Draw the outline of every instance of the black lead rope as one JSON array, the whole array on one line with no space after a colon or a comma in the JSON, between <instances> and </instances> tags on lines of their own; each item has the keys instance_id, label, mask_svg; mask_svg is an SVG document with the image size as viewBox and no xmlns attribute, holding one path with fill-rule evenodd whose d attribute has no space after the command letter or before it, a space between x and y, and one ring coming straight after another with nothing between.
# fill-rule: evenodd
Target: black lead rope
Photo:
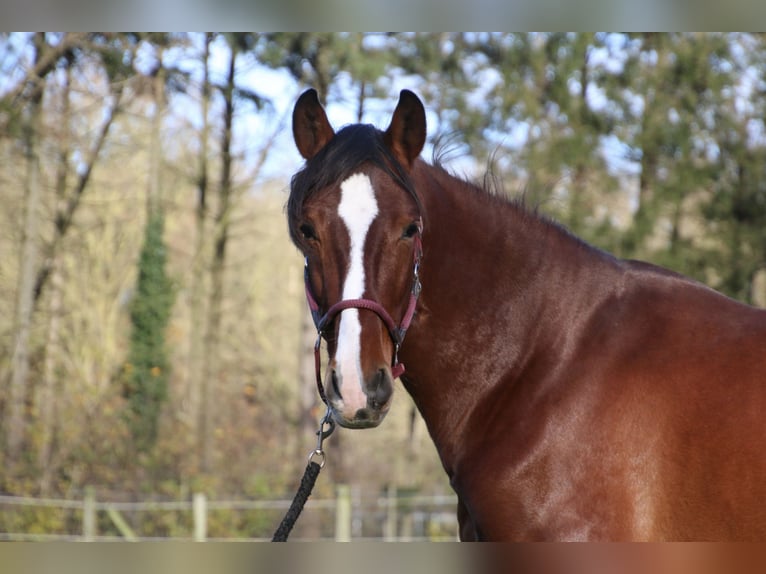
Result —
<instances>
[{"instance_id":1,"label":"black lead rope","mask_svg":"<svg viewBox=\"0 0 766 574\"><path fill-rule=\"evenodd\" d=\"M317 448L310 453L309 461L305 470L299 487L289 509L272 538L272 542L286 542L289 535L301 513L312 491L319 474L325 463L325 456L322 446L325 439L331 435L335 428L335 424L331 416L329 407L316 433L318 437L317 442Z\"/></svg>"},{"instance_id":2,"label":"black lead rope","mask_svg":"<svg viewBox=\"0 0 766 574\"><path fill-rule=\"evenodd\" d=\"M271 542L286 542L291 531L301 513L306 502L311 493L317 478L321 469L321 464L311 460L307 466L303 475L300 486L294 498L290 507L274 535Z\"/></svg>"}]
</instances>

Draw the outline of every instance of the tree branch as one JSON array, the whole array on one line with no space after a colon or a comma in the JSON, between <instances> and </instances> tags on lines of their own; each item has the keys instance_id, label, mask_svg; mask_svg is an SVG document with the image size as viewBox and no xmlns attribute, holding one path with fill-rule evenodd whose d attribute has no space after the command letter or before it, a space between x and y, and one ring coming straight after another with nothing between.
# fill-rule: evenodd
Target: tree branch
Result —
<instances>
[{"instance_id":1,"label":"tree branch","mask_svg":"<svg viewBox=\"0 0 766 574\"><path fill-rule=\"evenodd\" d=\"M114 120L121 110L121 101L123 90L123 85L119 84L115 87L114 96L114 102L100 130L95 144L90 151L84 170L80 175L74 190L63 208L55 216L55 235L48 248L48 252L36 275L34 287L34 302L36 305L49 279L55 257L62 240L66 235L71 226L75 213L79 207L81 198L90 178L95 163L98 159Z\"/></svg>"}]
</instances>

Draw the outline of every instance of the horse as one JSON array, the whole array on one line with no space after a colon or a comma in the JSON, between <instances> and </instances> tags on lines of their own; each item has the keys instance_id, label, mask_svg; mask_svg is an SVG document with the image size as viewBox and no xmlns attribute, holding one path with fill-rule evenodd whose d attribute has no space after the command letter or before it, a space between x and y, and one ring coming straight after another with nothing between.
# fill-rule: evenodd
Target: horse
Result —
<instances>
[{"instance_id":1,"label":"horse","mask_svg":"<svg viewBox=\"0 0 766 574\"><path fill-rule=\"evenodd\" d=\"M309 88L295 102L292 120L293 140L306 163L292 176L286 210L290 237L305 257L306 294L329 358L318 386L334 422L351 429L377 427L390 409L397 376L423 418L456 496L460 539L482 541L608 541L759 540L766 539L766 312L733 300L694 280L645 262L623 260L587 244L522 202L493 193L419 157L426 139L425 106L413 92L402 90L387 129L354 123L334 132L316 92Z\"/></svg>"}]
</instances>

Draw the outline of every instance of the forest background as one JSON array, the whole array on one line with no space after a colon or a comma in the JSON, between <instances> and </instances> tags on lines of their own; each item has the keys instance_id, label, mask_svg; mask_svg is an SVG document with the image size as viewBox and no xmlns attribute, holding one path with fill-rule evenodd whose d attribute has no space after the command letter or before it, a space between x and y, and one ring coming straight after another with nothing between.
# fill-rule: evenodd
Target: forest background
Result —
<instances>
[{"instance_id":1,"label":"forest background","mask_svg":"<svg viewBox=\"0 0 766 574\"><path fill-rule=\"evenodd\" d=\"M102 499L185 499L199 490L215 497L277 498L290 495L303 469L322 412L313 383L313 328L304 302L301 256L288 240L284 212L290 175L302 164L291 140L289 118L295 98L308 86L316 87L335 127L359 120L385 127L401 87L418 92L428 109L429 145L452 170L480 181L488 171L508 196L520 195L585 239L622 257L646 259L692 276L742 301L766 307L766 36L759 34L232 33L228 34L17 33L0 36L0 493L71 498L94 486ZM424 426L400 387L392 413L381 428L364 432L341 431L331 437L331 462L317 487L320 494L341 483L380 493L390 484L414 492L441 494L450 490ZM17 528L54 528L57 518L33 512L13 515ZM159 521L144 528L158 536L172 527Z\"/></svg>"}]
</instances>

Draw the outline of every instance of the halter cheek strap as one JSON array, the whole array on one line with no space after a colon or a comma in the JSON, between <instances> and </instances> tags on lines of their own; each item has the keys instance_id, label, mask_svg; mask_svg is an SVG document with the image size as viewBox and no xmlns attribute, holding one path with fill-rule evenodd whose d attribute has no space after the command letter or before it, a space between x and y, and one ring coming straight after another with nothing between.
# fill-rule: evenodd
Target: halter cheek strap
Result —
<instances>
[{"instance_id":1,"label":"halter cheek strap","mask_svg":"<svg viewBox=\"0 0 766 574\"><path fill-rule=\"evenodd\" d=\"M311 289L307 262L304 269L304 277L306 297L318 335L314 349L316 374L318 390L323 402L327 403L321 376L321 369L320 348L323 331L343 311L350 308L362 309L374 312L384 324L394 344L394 354L392 358L392 378L399 378L405 371L405 367L398 359L398 351L403 341L407 331L414 317L418 298L421 291L419 272L420 261L422 257L421 223L417 232L413 237L414 248L413 253L413 283L410 293L407 308L398 326L382 305L375 301L365 298L342 300L331 306L323 316Z\"/></svg>"}]
</instances>

